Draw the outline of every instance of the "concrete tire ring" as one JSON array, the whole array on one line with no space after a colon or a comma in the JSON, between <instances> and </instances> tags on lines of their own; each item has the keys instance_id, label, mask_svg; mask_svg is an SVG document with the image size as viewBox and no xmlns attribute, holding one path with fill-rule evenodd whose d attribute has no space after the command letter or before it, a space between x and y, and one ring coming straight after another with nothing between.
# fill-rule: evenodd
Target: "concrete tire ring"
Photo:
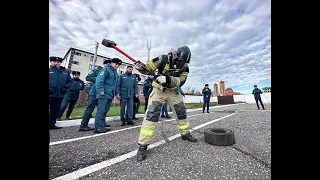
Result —
<instances>
[{"instance_id":1,"label":"concrete tire ring","mask_svg":"<svg viewBox=\"0 0 320 180\"><path fill-rule=\"evenodd\" d=\"M207 128L209 129L205 129L204 134L204 138L205 142L206 142L213 145L224 146L230 146L234 144L235 142L235 138L234 133L233 131L229 129L219 128Z\"/></svg>"}]
</instances>

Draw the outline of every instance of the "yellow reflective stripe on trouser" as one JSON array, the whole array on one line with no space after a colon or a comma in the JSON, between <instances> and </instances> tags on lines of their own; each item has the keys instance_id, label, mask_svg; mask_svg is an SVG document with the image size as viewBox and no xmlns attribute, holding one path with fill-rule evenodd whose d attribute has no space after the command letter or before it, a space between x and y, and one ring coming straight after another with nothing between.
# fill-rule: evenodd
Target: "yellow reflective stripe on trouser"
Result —
<instances>
[{"instance_id":1,"label":"yellow reflective stripe on trouser","mask_svg":"<svg viewBox=\"0 0 320 180\"><path fill-rule=\"evenodd\" d=\"M157 69L152 60L148 61L148 63L149 67L150 65L151 70L156 70Z\"/></svg>"},{"instance_id":2,"label":"yellow reflective stripe on trouser","mask_svg":"<svg viewBox=\"0 0 320 180\"><path fill-rule=\"evenodd\" d=\"M183 72L179 75L182 76L188 76L188 72Z\"/></svg>"},{"instance_id":3,"label":"yellow reflective stripe on trouser","mask_svg":"<svg viewBox=\"0 0 320 180\"><path fill-rule=\"evenodd\" d=\"M156 88L160 88L160 85L154 81L152 82L152 86Z\"/></svg>"},{"instance_id":4,"label":"yellow reflective stripe on trouser","mask_svg":"<svg viewBox=\"0 0 320 180\"><path fill-rule=\"evenodd\" d=\"M140 134L146 136L153 136L155 131L155 130L143 128L141 128Z\"/></svg>"},{"instance_id":5,"label":"yellow reflective stripe on trouser","mask_svg":"<svg viewBox=\"0 0 320 180\"><path fill-rule=\"evenodd\" d=\"M185 130L189 128L189 123L188 122L184 124L178 124L179 131L180 130Z\"/></svg>"}]
</instances>

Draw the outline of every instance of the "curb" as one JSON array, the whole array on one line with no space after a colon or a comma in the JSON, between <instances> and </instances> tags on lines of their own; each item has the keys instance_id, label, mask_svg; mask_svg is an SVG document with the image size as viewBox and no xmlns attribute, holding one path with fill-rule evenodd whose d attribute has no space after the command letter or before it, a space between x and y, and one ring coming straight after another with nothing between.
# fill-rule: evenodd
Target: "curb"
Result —
<instances>
[{"instance_id":1,"label":"curb","mask_svg":"<svg viewBox=\"0 0 320 180\"><path fill-rule=\"evenodd\" d=\"M65 127L76 126L80 126L81 122L82 119L77 119L73 120L68 120L58 121L56 122L56 126ZM238 105L243 104L247 104L245 103L237 103L239 104L235 104L223 105L210 107L210 109L225 107ZM112 117L107 117L107 122L112 121L120 120L120 116L110 116ZM195 109L191 109L187 110L187 112L191 112L195 111L202 110L202 108L199 108ZM94 122L95 118L90 118L88 125L89 124L94 124ZM136 116L137 118L144 117L144 114L136 114ZM170 114L172 114L172 112L167 113Z\"/></svg>"}]
</instances>

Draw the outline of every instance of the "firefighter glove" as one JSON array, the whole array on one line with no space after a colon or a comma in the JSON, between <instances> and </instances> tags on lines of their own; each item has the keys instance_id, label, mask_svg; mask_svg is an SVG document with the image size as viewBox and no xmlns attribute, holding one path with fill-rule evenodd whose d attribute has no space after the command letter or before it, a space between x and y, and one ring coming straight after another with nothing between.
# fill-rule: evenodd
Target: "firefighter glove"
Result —
<instances>
[{"instance_id":1,"label":"firefighter glove","mask_svg":"<svg viewBox=\"0 0 320 180\"><path fill-rule=\"evenodd\" d=\"M166 84L166 76L160 76L155 79L161 84Z\"/></svg>"}]
</instances>

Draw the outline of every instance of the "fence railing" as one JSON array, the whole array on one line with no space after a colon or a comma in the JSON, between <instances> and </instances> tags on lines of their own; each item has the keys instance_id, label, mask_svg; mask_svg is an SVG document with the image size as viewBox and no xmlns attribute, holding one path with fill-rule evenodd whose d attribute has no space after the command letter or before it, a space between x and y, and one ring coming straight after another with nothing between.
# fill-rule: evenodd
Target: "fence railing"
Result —
<instances>
[{"instance_id":1,"label":"fence railing","mask_svg":"<svg viewBox=\"0 0 320 180\"><path fill-rule=\"evenodd\" d=\"M242 94L240 95L233 95L234 99L234 102L242 102L251 103L255 103L254 95L252 94ZM186 95L184 99L185 101L185 103L202 103L203 101L203 96L198 96ZM271 103L271 93L264 93L260 95L263 103ZM217 102L217 97L211 97L211 102Z\"/></svg>"}]
</instances>

